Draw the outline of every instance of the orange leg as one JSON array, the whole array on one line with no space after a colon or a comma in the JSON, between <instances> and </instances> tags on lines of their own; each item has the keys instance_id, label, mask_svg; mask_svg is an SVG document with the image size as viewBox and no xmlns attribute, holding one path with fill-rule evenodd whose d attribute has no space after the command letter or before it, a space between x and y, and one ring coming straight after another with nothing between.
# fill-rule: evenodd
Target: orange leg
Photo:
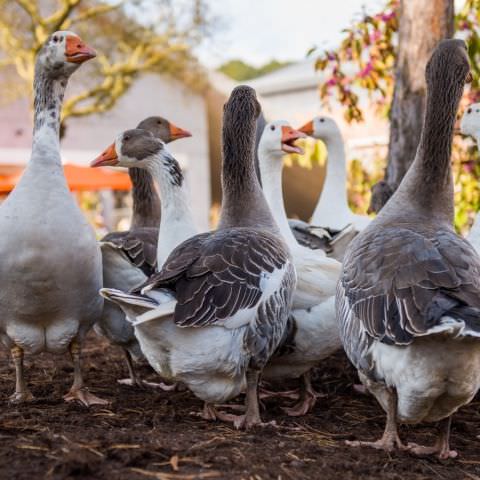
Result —
<instances>
[{"instance_id":1,"label":"orange leg","mask_svg":"<svg viewBox=\"0 0 480 480\"><path fill-rule=\"evenodd\" d=\"M70 345L70 351L74 367L74 382L69 392L64 396L64 400L68 402L73 401L77 401L86 406L97 404L102 405L106 405L110 402L97 397L88 391L88 390L84 385L83 377L81 367L81 346L74 340Z\"/></svg>"},{"instance_id":2,"label":"orange leg","mask_svg":"<svg viewBox=\"0 0 480 480\"><path fill-rule=\"evenodd\" d=\"M29 390L26 382L24 376L24 354L23 349L17 346L11 347L11 354L15 365L16 379L16 383L15 392L10 397L10 402L15 403L21 403L29 401L34 398Z\"/></svg>"}]
</instances>

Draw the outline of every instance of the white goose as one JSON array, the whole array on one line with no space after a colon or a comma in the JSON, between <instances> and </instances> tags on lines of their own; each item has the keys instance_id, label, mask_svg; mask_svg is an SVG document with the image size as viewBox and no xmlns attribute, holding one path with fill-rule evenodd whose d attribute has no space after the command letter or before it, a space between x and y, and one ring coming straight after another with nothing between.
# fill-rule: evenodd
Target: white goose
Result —
<instances>
[{"instance_id":1,"label":"white goose","mask_svg":"<svg viewBox=\"0 0 480 480\"><path fill-rule=\"evenodd\" d=\"M335 229L342 229L348 224L352 224L357 231L361 231L368 226L371 220L368 216L360 215L353 213L348 204L346 192L347 181L345 147L343 138L340 130L334 119L324 116L317 116L298 130L324 142L328 153L328 159L326 175L322 192L312 215L311 221L312 225L323 225Z\"/></svg>"},{"instance_id":2,"label":"white goose","mask_svg":"<svg viewBox=\"0 0 480 480\"><path fill-rule=\"evenodd\" d=\"M469 135L473 137L478 145L480 145L480 103L470 105L465 111L460 122L460 132L465 135ZM477 213L473 224L467 237L471 244L475 247L476 251L480 253L480 215Z\"/></svg>"},{"instance_id":3,"label":"white goose","mask_svg":"<svg viewBox=\"0 0 480 480\"><path fill-rule=\"evenodd\" d=\"M11 400L20 402L33 398L24 379L23 359L24 351L36 354L44 351L61 353L69 349L74 363L74 381L69 393L64 397L66 401L78 400L86 405L107 403L94 396L84 387L81 369L80 349L86 334L101 315L103 300L97 293L102 284L101 254L93 230L77 205L69 190L63 171L59 148L59 131L61 106L68 79L82 63L94 57L96 53L81 41L73 32L59 31L50 36L37 55L34 83L35 101L33 143L31 159L19 183L0 208L0 231L7 232L0 237L0 337L14 358L16 373L16 388Z\"/></svg>"},{"instance_id":4,"label":"white goose","mask_svg":"<svg viewBox=\"0 0 480 480\"><path fill-rule=\"evenodd\" d=\"M398 189L373 222L353 240L347 251L337 291L337 313L343 345L348 356L359 372L361 381L377 399L387 414L385 430L381 439L375 442L348 442L353 446L369 446L383 450L406 449L417 454L438 454L440 458L451 458L458 454L449 448L450 417L462 406L470 402L480 387L480 259L470 244L453 230L453 184L450 161L454 121L465 83L470 75L466 45L461 40L444 40L437 45L426 67L427 96L424 123L416 157ZM397 429L397 423L439 422L439 436L435 445L428 447L401 443Z\"/></svg>"},{"instance_id":5,"label":"white goose","mask_svg":"<svg viewBox=\"0 0 480 480\"><path fill-rule=\"evenodd\" d=\"M122 232L111 232L104 237L101 242L103 270L103 287L128 291L142 283L154 272L157 264L157 248L162 206L164 216L172 220L171 207L167 209L161 204L150 172L144 169L130 168L129 173L132 183L133 207L132 224L130 230ZM144 381L136 373L133 360L138 361L143 358L138 342L135 337L133 327L126 319L123 311L113 302L105 302L102 316L95 326L95 331L106 338L113 344L123 348L130 378L118 380L120 384L168 388L171 387ZM165 143L191 136L189 132L178 127L162 117L155 116L144 119L136 128L148 131ZM162 235L173 237L173 241L167 241L167 248L180 243L196 231L193 225L183 233L183 227L174 219ZM163 258L171 252L161 249ZM179 184L180 189L185 188Z\"/></svg>"},{"instance_id":6,"label":"white goose","mask_svg":"<svg viewBox=\"0 0 480 480\"><path fill-rule=\"evenodd\" d=\"M146 358L162 377L183 382L205 403L204 417L233 420L236 426L247 428L261 423L258 405L257 390L259 376L284 335L295 282L295 271L286 245L272 231L276 231L275 224L264 198L254 168L254 143L255 121L261 111L254 92L250 87L236 87L225 107L223 137L224 156L223 175L224 199L220 224L218 231L194 236L174 249L159 273L154 275L143 290L148 296L129 294L106 288L101 294L119 304L134 322L135 332ZM116 152L105 155L120 164L155 169L160 182L164 170L175 169L176 162L157 139L143 135L127 147L124 136L116 141ZM212 406L235 397L246 388L246 413L238 417L220 412Z\"/></svg>"},{"instance_id":7,"label":"white goose","mask_svg":"<svg viewBox=\"0 0 480 480\"><path fill-rule=\"evenodd\" d=\"M342 264L332 258L328 258L322 250L314 250L298 244L290 228L283 201L282 184L283 156L287 153L301 153L301 149L293 144L296 139L306 136L302 132L294 131L286 121L276 121L266 125L258 147L258 156L263 188L265 196L282 235L290 250L297 273L297 287L295 291L291 316L294 334L290 341L287 355L280 353L272 358L264 372L264 378L268 379L304 376L299 404L286 411L292 415L301 415L307 413L314 406L316 396L310 384L309 372L311 368L317 365L325 358L341 347L334 306L335 291Z\"/></svg>"}]
</instances>

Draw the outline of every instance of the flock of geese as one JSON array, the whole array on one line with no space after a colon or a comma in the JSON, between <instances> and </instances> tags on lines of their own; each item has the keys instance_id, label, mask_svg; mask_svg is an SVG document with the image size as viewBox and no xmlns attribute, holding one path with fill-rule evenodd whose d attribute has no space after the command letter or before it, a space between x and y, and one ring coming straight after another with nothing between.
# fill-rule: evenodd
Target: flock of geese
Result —
<instances>
[{"instance_id":1,"label":"flock of geese","mask_svg":"<svg viewBox=\"0 0 480 480\"><path fill-rule=\"evenodd\" d=\"M23 353L70 351L74 365L74 382L64 399L89 405L106 403L83 385L80 350L91 327L125 352L130 377L121 383L167 389L182 385L204 402L202 418L232 422L238 429L262 425L259 396L282 395L297 400L284 409L290 415L303 415L313 408L316 398L309 372L342 346L368 392L374 395L386 413L386 427L381 440L348 442L353 446L368 446L389 451L400 449L421 455L435 454L444 459L458 455L448 444L452 413L471 401L480 386L480 258L474 249L480 225L472 230L472 244L453 231L453 186L450 159L456 113L470 70L464 42L457 40L440 41L426 67L427 94L425 119L417 154L401 185L375 219L352 214L344 195L338 199L338 183L345 190L345 154L341 133L333 120L319 116L296 131L285 121L268 122L258 146L261 186L254 167L256 122L261 110L253 88L237 86L224 106L223 124L222 211L217 230L199 233L194 223L182 170L165 145L190 134L160 117L151 117L121 134L90 166L128 167L133 184L133 217L130 231L110 233L100 243L70 193L60 161L59 130L62 101L69 77L96 53L72 32L62 31L52 34L37 55L34 83L34 133L31 159L19 183L0 208L0 338L13 357L17 380L11 402L24 402L33 398L24 377ZM308 135L325 141L329 154L328 179L311 221L328 229L288 220L285 210L281 182L284 153L301 153L295 141ZM402 443L397 430L398 423L437 422L439 439L431 446ZM464 133L480 137L480 106L474 105L466 110L461 126ZM146 383L136 372L135 363L146 360L166 383ZM300 379L299 391L273 392L265 387L285 378ZM244 405L224 404L244 392ZM327 249L313 246L319 237L328 238Z\"/></svg>"}]
</instances>

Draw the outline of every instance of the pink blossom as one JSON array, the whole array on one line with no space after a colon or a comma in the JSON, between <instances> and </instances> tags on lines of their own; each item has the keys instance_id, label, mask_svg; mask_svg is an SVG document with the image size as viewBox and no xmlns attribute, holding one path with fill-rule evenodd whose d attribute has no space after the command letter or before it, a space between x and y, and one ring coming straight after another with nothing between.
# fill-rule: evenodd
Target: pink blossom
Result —
<instances>
[{"instance_id":1,"label":"pink blossom","mask_svg":"<svg viewBox=\"0 0 480 480\"><path fill-rule=\"evenodd\" d=\"M381 37L381 32L379 30L376 30L370 35L370 39L372 43L373 43L380 39Z\"/></svg>"},{"instance_id":2,"label":"pink blossom","mask_svg":"<svg viewBox=\"0 0 480 480\"><path fill-rule=\"evenodd\" d=\"M331 77L326 83L327 86L330 87L335 86L337 83L337 79L335 77Z\"/></svg>"},{"instance_id":3,"label":"pink blossom","mask_svg":"<svg viewBox=\"0 0 480 480\"><path fill-rule=\"evenodd\" d=\"M385 13L381 14L381 19L385 22L387 22L395 17L396 15L395 11L393 11L389 13Z\"/></svg>"},{"instance_id":4,"label":"pink blossom","mask_svg":"<svg viewBox=\"0 0 480 480\"><path fill-rule=\"evenodd\" d=\"M358 77L360 78L364 78L368 76L373 69L373 67L372 62L369 61L363 69L358 73Z\"/></svg>"}]
</instances>

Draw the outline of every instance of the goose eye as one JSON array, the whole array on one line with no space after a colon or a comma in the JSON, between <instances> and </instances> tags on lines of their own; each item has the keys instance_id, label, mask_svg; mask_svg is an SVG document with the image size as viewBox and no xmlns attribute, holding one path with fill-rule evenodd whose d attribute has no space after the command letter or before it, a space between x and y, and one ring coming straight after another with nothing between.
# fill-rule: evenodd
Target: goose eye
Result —
<instances>
[{"instance_id":1,"label":"goose eye","mask_svg":"<svg viewBox=\"0 0 480 480\"><path fill-rule=\"evenodd\" d=\"M273 131L275 130L275 126L272 125L270 128L272 132Z\"/></svg>"},{"instance_id":2,"label":"goose eye","mask_svg":"<svg viewBox=\"0 0 480 480\"><path fill-rule=\"evenodd\" d=\"M57 43L58 41L58 37L56 36L54 36L52 40L53 40L54 43Z\"/></svg>"},{"instance_id":3,"label":"goose eye","mask_svg":"<svg viewBox=\"0 0 480 480\"><path fill-rule=\"evenodd\" d=\"M131 137L127 135L123 137L125 138L123 139L124 141L128 141L130 138Z\"/></svg>"},{"instance_id":4,"label":"goose eye","mask_svg":"<svg viewBox=\"0 0 480 480\"><path fill-rule=\"evenodd\" d=\"M320 122L324 123L323 122L326 120L324 118L320 118Z\"/></svg>"},{"instance_id":5,"label":"goose eye","mask_svg":"<svg viewBox=\"0 0 480 480\"><path fill-rule=\"evenodd\" d=\"M161 125L163 123L161 122L163 121L159 120L158 119L157 124Z\"/></svg>"},{"instance_id":6,"label":"goose eye","mask_svg":"<svg viewBox=\"0 0 480 480\"><path fill-rule=\"evenodd\" d=\"M472 111L472 109L470 108L467 109L467 114L470 114Z\"/></svg>"}]
</instances>

